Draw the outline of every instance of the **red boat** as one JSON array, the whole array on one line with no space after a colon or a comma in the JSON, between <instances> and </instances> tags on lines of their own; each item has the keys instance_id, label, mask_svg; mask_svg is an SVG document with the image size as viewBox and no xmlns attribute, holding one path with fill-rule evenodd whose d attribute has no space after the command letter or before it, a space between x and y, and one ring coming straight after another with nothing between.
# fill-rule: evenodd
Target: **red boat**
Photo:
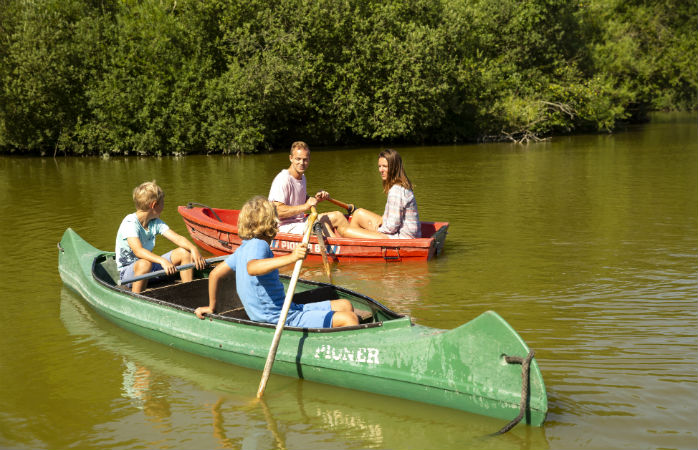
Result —
<instances>
[{"instance_id":1,"label":"red boat","mask_svg":"<svg viewBox=\"0 0 698 450\"><path fill-rule=\"evenodd\" d=\"M335 262L346 261L378 261L397 262L409 260L428 260L442 252L449 224L445 222L421 222L421 238L413 239L361 239L334 237L325 237L326 252L329 260ZM179 206L178 211L181 215L194 242L202 248L215 255L223 255L232 253L243 243L238 235L237 223L239 210L220 209L190 204L186 206ZM272 252L277 256L289 253L301 242L303 236L289 233L278 233L271 245ZM311 235L308 251L307 260L321 260L320 246L316 236Z\"/></svg>"}]
</instances>

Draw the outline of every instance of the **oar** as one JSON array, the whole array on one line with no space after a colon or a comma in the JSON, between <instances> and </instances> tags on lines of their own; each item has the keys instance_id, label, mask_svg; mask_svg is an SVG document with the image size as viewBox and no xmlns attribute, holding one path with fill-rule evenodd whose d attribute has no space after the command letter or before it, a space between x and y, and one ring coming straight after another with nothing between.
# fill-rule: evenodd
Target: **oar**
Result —
<instances>
[{"instance_id":1,"label":"oar","mask_svg":"<svg viewBox=\"0 0 698 450\"><path fill-rule=\"evenodd\" d=\"M348 214L352 215L356 208L353 204L348 204L332 198L328 196L327 200L334 204L343 208L347 210Z\"/></svg>"},{"instance_id":2,"label":"oar","mask_svg":"<svg viewBox=\"0 0 698 450\"><path fill-rule=\"evenodd\" d=\"M320 249L324 270L329 279L330 284L333 284L332 279L330 266L328 260L327 252L323 234L322 223L316 222L314 228L314 232L317 238Z\"/></svg>"},{"instance_id":3,"label":"oar","mask_svg":"<svg viewBox=\"0 0 698 450\"><path fill-rule=\"evenodd\" d=\"M286 320L287 315L295 289L296 284L299 276L303 260L296 261L291 279L288 288L282 309L266 362L258 390L257 394L257 398L262 398L267 381L271 371L283 328ZM301 243L308 244L313 225L318 215L315 207L312 207L310 216L307 221L307 227Z\"/></svg>"},{"instance_id":4,"label":"oar","mask_svg":"<svg viewBox=\"0 0 698 450\"><path fill-rule=\"evenodd\" d=\"M156 277L167 274L163 268L162 270L150 272L146 274L141 275L128 279L118 281L118 285L123 285L128 284L133 282ZM229 255L225 255L221 256L215 257L204 260L208 266L213 263L225 260ZM195 263L190 263L188 264L180 265L175 268L177 272L190 269L195 267Z\"/></svg>"},{"instance_id":5,"label":"oar","mask_svg":"<svg viewBox=\"0 0 698 450\"><path fill-rule=\"evenodd\" d=\"M215 211L210 207L204 204L195 202L189 202L187 205L187 209L191 209L195 206L199 206L203 208L203 209L207 209L211 211L211 212L219 222L223 222Z\"/></svg>"}]
</instances>

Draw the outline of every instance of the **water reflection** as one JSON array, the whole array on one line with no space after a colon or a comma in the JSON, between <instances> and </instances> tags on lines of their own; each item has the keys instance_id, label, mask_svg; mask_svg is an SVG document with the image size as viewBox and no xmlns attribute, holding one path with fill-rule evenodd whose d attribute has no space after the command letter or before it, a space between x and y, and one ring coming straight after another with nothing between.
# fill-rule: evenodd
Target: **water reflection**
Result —
<instances>
[{"instance_id":1,"label":"water reflection","mask_svg":"<svg viewBox=\"0 0 698 450\"><path fill-rule=\"evenodd\" d=\"M211 409L213 420L213 434L221 448L239 448L245 450L268 449L278 449L283 450L287 448L284 437L280 432L276 422L264 399L255 399L250 401L248 405L242 407L226 397L220 396ZM242 410L251 418L266 425L265 429L258 427L253 427L245 432L244 436L234 438L228 437L228 431L231 427L226 427L224 405L227 401L232 404L229 412ZM263 420L259 420L259 412L262 412Z\"/></svg>"},{"instance_id":2,"label":"water reflection","mask_svg":"<svg viewBox=\"0 0 698 450\"><path fill-rule=\"evenodd\" d=\"M131 399L136 407L144 412L150 422L156 425L163 427L163 432L167 432L172 427L168 420L171 415L170 407L167 397L169 386L165 379L160 380L154 379L154 376L149 368L143 365L124 357L123 385L122 392L125 397Z\"/></svg>"},{"instance_id":3,"label":"water reflection","mask_svg":"<svg viewBox=\"0 0 698 450\"><path fill-rule=\"evenodd\" d=\"M155 426L149 431L143 428L144 423L132 420L128 415L116 420L130 423L134 434L128 436L132 446L162 444L167 439L176 439L169 430L178 428L184 441L168 442L173 447L189 446L193 440L203 448L326 448L328 442L347 442L351 448L463 448L475 445L479 448L533 448L544 449L548 447L544 429L519 426L507 435L491 438L484 437L501 427L503 421L439 407L303 381L275 375L261 402L254 397L259 380L259 372L231 366L172 349L139 337L117 327L96 314L74 293L64 288L61 292L60 318L66 329L81 344L95 347L122 360L123 396L136 408L148 417L148 423ZM98 424L95 433L101 435L102 443L109 442L108 431ZM83 447L88 440L74 444Z\"/></svg>"},{"instance_id":4,"label":"water reflection","mask_svg":"<svg viewBox=\"0 0 698 450\"><path fill-rule=\"evenodd\" d=\"M365 440L372 443L375 447L382 447L384 440L383 429L381 423L372 423L368 422L361 416L349 415L340 409L329 410L317 408L314 412L315 416L320 417L323 425L329 429L338 430L351 429L358 439Z\"/></svg>"},{"instance_id":5,"label":"water reflection","mask_svg":"<svg viewBox=\"0 0 698 450\"><path fill-rule=\"evenodd\" d=\"M227 437L225 429L224 417L222 411L222 405L224 402L224 398L220 397L212 407L214 436L218 441L222 448L235 448L234 442L229 438Z\"/></svg>"}]
</instances>

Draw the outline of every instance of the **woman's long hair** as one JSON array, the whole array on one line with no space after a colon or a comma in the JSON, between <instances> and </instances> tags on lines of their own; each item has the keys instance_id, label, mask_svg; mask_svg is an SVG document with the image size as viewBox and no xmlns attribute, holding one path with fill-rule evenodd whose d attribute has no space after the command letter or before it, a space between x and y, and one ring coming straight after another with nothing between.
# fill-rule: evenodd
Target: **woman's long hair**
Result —
<instances>
[{"instance_id":1,"label":"woman's long hair","mask_svg":"<svg viewBox=\"0 0 698 450\"><path fill-rule=\"evenodd\" d=\"M388 164L388 171L386 179L383 182L383 189L386 194L395 183L409 190L413 190L413 186L406 174L400 154L396 151L392 149L387 149L379 152L379 158L385 158Z\"/></svg>"}]
</instances>

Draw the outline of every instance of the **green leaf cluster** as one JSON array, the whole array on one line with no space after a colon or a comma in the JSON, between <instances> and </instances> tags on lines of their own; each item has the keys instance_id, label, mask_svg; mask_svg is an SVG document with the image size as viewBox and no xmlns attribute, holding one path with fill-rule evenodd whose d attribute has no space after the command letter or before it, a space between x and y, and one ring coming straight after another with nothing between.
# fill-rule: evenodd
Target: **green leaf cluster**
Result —
<instances>
[{"instance_id":1,"label":"green leaf cluster","mask_svg":"<svg viewBox=\"0 0 698 450\"><path fill-rule=\"evenodd\" d=\"M299 138L318 146L357 143L443 143L507 139L525 141L562 133L612 130L622 121L643 119L649 111L660 109L697 109L698 8L693 1L560 0L278 0L3 0L0 4L0 151L31 154L148 155L203 153L248 153L286 147Z\"/></svg>"}]
</instances>

